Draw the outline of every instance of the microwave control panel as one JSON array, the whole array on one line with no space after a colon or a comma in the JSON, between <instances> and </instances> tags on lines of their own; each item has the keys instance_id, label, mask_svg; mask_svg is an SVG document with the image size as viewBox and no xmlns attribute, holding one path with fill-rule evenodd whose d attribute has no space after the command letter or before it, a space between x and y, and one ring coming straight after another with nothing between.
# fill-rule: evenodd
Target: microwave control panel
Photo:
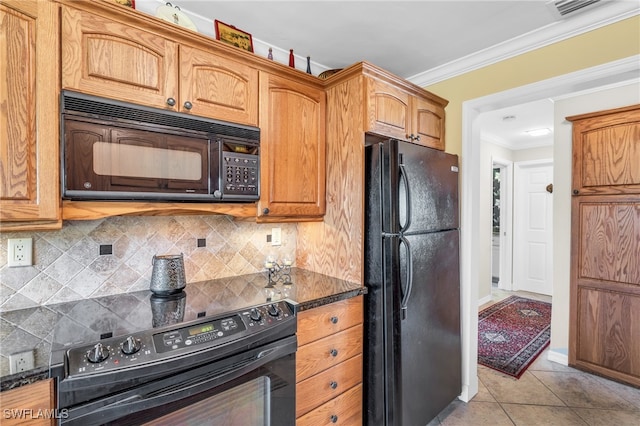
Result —
<instances>
[{"instance_id":1,"label":"microwave control panel","mask_svg":"<svg viewBox=\"0 0 640 426\"><path fill-rule=\"evenodd\" d=\"M260 172L259 145L258 141L252 141L245 139L225 136L216 138L212 148L212 158L219 157L219 163L212 162L212 181L217 183L214 187L214 197L224 200L250 201L259 199L260 191Z\"/></svg>"},{"instance_id":2,"label":"microwave control panel","mask_svg":"<svg viewBox=\"0 0 640 426\"><path fill-rule=\"evenodd\" d=\"M223 194L230 195L239 195L258 196L258 191L259 161L257 155L241 154L237 153L223 152L223 165L222 178L224 186L223 189Z\"/></svg>"}]
</instances>

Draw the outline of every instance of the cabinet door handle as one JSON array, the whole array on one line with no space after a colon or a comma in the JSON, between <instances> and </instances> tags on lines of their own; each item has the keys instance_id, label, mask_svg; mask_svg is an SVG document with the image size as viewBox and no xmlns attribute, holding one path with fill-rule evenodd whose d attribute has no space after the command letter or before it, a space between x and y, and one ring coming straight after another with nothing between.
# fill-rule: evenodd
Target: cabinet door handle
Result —
<instances>
[{"instance_id":1,"label":"cabinet door handle","mask_svg":"<svg viewBox=\"0 0 640 426\"><path fill-rule=\"evenodd\" d=\"M336 357L338 355L338 351L335 349L331 349L330 354L332 357Z\"/></svg>"},{"instance_id":2,"label":"cabinet door handle","mask_svg":"<svg viewBox=\"0 0 640 426\"><path fill-rule=\"evenodd\" d=\"M578 189L574 189L573 191L573 195L577 195L579 194L579 190Z\"/></svg>"},{"instance_id":3,"label":"cabinet door handle","mask_svg":"<svg viewBox=\"0 0 640 426\"><path fill-rule=\"evenodd\" d=\"M185 109L190 110L191 110L193 106L191 102L187 101L185 101L184 106Z\"/></svg>"},{"instance_id":4,"label":"cabinet door handle","mask_svg":"<svg viewBox=\"0 0 640 426\"><path fill-rule=\"evenodd\" d=\"M338 383L334 381L331 381L330 384L331 389L335 389L334 390L338 387Z\"/></svg>"},{"instance_id":5,"label":"cabinet door handle","mask_svg":"<svg viewBox=\"0 0 640 426\"><path fill-rule=\"evenodd\" d=\"M416 141L420 141L420 135L416 135L415 139Z\"/></svg>"},{"instance_id":6,"label":"cabinet door handle","mask_svg":"<svg viewBox=\"0 0 640 426\"><path fill-rule=\"evenodd\" d=\"M167 105L171 106L175 106L176 105L176 101L175 99L170 97L166 101Z\"/></svg>"},{"instance_id":7,"label":"cabinet door handle","mask_svg":"<svg viewBox=\"0 0 640 426\"><path fill-rule=\"evenodd\" d=\"M268 208L264 208L263 210L263 214L268 215L270 211Z\"/></svg>"},{"instance_id":8,"label":"cabinet door handle","mask_svg":"<svg viewBox=\"0 0 640 426\"><path fill-rule=\"evenodd\" d=\"M330 318L330 322L333 324L337 324L338 322L338 317L334 316Z\"/></svg>"},{"instance_id":9,"label":"cabinet door handle","mask_svg":"<svg viewBox=\"0 0 640 426\"><path fill-rule=\"evenodd\" d=\"M331 415L330 420L333 423L337 423L338 419L338 416L336 415Z\"/></svg>"}]
</instances>

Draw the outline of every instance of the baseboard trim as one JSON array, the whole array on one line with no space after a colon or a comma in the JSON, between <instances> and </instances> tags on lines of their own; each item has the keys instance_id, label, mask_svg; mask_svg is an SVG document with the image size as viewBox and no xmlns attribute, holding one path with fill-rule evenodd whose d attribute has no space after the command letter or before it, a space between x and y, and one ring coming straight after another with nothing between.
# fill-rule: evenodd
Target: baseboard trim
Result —
<instances>
[{"instance_id":1,"label":"baseboard trim","mask_svg":"<svg viewBox=\"0 0 640 426\"><path fill-rule=\"evenodd\" d=\"M478 307L479 307L483 305L492 301L492 295L488 295L488 296L482 298L478 300Z\"/></svg>"},{"instance_id":2,"label":"baseboard trim","mask_svg":"<svg viewBox=\"0 0 640 426\"><path fill-rule=\"evenodd\" d=\"M548 351L547 359L550 361L555 362L561 364L565 366L568 366L568 355L560 352L556 352L552 350Z\"/></svg>"}]
</instances>

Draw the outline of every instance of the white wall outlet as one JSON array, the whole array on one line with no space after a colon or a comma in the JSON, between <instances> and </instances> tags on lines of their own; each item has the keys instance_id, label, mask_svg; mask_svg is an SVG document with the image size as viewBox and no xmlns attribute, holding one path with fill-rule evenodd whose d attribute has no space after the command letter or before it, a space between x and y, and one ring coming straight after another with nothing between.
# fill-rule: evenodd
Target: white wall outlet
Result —
<instances>
[{"instance_id":1,"label":"white wall outlet","mask_svg":"<svg viewBox=\"0 0 640 426\"><path fill-rule=\"evenodd\" d=\"M9 267L28 266L32 266L32 238L20 238L16 239L8 239L8 252L7 261Z\"/></svg>"},{"instance_id":2,"label":"white wall outlet","mask_svg":"<svg viewBox=\"0 0 640 426\"><path fill-rule=\"evenodd\" d=\"M34 369L35 368L34 355L34 350L30 350L19 353L14 354L9 356L10 368L10 374L14 374Z\"/></svg>"},{"instance_id":3,"label":"white wall outlet","mask_svg":"<svg viewBox=\"0 0 640 426\"><path fill-rule=\"evenodd\" d=\"M271 237L271 242L272 246L280 246L281 244L281 228L272 228Z\"/></svg>"}]
</instances>

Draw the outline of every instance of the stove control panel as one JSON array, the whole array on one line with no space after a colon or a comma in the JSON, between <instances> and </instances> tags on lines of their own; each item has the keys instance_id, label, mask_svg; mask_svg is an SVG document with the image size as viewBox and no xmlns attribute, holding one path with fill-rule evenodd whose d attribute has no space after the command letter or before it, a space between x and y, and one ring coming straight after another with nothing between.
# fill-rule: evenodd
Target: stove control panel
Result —
<instances>
[{"instance_id":1,"label":"stove control panel","mask_svg":"<svg viewBox=\"0 0 640 426\"><path fill-rule=\"evenodd\" d=\"M294 317L291 307L285 301L279 301L193 322L183 326L160 330L148 330L130 335L104 339L92 345L78 347L67 350L66 359L67 373L68 377L105 372L163 360L174 356L210 348L252 335L286 322Z\"/></svg>"}]
</instances>

